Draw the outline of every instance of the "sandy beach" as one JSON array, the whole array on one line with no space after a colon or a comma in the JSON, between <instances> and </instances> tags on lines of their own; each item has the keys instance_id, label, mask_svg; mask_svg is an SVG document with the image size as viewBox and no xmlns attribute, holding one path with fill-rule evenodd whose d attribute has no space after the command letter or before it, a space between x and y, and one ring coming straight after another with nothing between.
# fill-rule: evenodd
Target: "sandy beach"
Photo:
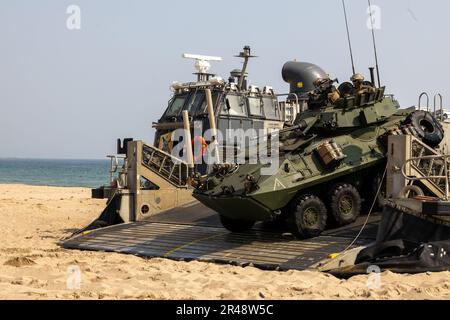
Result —
<instances>
[{"instance_id":1,"label":"sandy beach","mask_svg":"<svg viewBox=\"0 0 450 320\"><path fill-rule=\"evenodd\" d=\"M387 272L381 275L381 289L370 290L367 285L367 276L359 276L346 280L340 280L330 275L308 271L292 271L284 272L262 271L252 267L245 268L197 262L180 262L163 259L145 259L133 256L107 253L64 250L57 245L58 240L68 236L77 229L86 225L99 215L106 201L90 199L90 190L81 188L42 187L19 185L0 185L0 227L2 234L0 245L0 299L277 299L450 299L450 272L409 275L400 275ZM81 270L80 288L67 289L68 272L74 265Z\"/></svg>"}]
</instances>

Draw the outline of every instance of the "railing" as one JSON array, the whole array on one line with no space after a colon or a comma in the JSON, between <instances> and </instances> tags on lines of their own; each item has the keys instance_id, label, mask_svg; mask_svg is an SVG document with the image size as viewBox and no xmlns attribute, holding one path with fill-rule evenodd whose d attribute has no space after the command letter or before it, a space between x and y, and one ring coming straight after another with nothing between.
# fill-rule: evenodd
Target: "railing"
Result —
<instances>
[{"instance_id":1,"label":"railing","mask_svg":"<svg viewBox=\"0 0 450 320\"><path fill-rule=\"evenodd\" d=\"M291 96L293 96L294 97L296 101L296 104L298 107L299 103L299 96L295 93L290 93L286 94L277 94L274 96L279 97L286 96L287 98L287 99Z\"/></svg>"},{"instance_id":2,"label":"railing","mask_svg":"<svg viewBox=\"0 0 450 320\"><path fill-rule=\"evenodd\" d=\"M168 181L178 187L187 187L190 173L189 168L187 163L159 149L152 146L144 145L142 152L142 159L143 165L160 176Z\"/></svg>"},{"instance_id":3,"label":"railing","mask_svg":"<svg viewBox=\"0 0 450 320\"><path fill-rule=\"evenodd\" d=\"M295 106L289 105L288 106L287 101L280 102L279 105L280 113L282 113L282 115L283 121L293 123L295 120L296 116L304 110L302 110L302 106L300 106L300 101L305 101L305 99L304 98L300 98L298 94L294 93L288 93L286 94L277 94L274 96L278 97L276 98L285 96L288 100L290 96L291 97L295 98ZM288 109L290 113L289 115L288 113Z\"/></svg>"},{"instance_id":4,"label":"railing","mask_svg":"<svg viewBox=\"0 0 450 320\"><path fill-rule=\"evenodd\" d=\"M438 188L442 188L439 182L444 179L445 183L444 189L443 191L445 200L448 201L449 199L449 174L448 176L449 168L449 163L450 155L429 155L427 156L414 157L406 160L401 170L404 178L410 181L422 181L426 180L429 181L436 180L438 181L437 186ZM430 160L429 170L427 174L423 173L424 175L420 177L412 177L407 174L406 171L408 164L418 167L417 163L419 163L424 160ZM440 159L443 164L442 164L440 172L437 176L435 173L432 173L434 164Z\"/></svg>"},{"instance_id":5,"label":"railing","mask_svg":"<svg viewBox=\"0 0 450 320\"><path fill-rule=\"evenodd\" d=\"M442 122L445 120L445 115L443 105L443 98L442 94L438 93L434 95L433 103L434 101L433 111L433 115ZM427 112L431 112L430 107L430 97L427 92L422 92L419 97L419 99L417 109L420 110L424 111L422 107L422 101L425 96L426 99L426 110Z\"/></svg>"},{"instance_id":6,"label":"railing","mask_svg":"<svg viewBox=\"0 0 450 320\"><path fill-rule=\"evenodd\" d=\"M110 167L109 171L110 177L109 175L110 180L110 183L112 183L114 179L114 174L117 173L119 166L119 159L123 159L127 158L123 155L107 155L107 159L108 157L110 160Z\"/></svg>"},{"instance_id":7,"label":"railing","mask_svg":"<svg viewBox=\"0 0 450 320\"><path fill-rule=\"evenodd\" d=\"M427 92L422 92L419 97L418 108L418 110L422 110L422 106L421 101L422 103L422 98L425 97L426 99L426 111L429 112L429 104L430 100L429 96Z\"/></svg>"},{"instance_id":8,"label":"railing","mask_svg":"<svg viewBox=\"0 0 450 320\"><path fill-rule=\"evenodd\" d=\"M439 93L437 93L434 97L434 116L437 117L438 115L436 110L437 104L438 98L440 103L439 108L439 120L442 122L444 119L443 101L443 96Z\"/></svg>"}]
</instances>

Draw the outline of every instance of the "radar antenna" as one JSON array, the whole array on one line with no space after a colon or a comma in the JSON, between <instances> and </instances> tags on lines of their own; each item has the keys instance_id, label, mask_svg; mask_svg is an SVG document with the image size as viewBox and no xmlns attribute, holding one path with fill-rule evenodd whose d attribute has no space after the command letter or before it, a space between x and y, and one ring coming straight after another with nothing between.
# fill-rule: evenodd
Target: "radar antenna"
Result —
<instances>
[{"instance_id":1,"label":"radar antenna","mask_svg":"<svg viewBox=\"0 0 450 320\"><path fill-rule=\"evenodd\" d=\"M342 0L343 9L346 27L348 42L350 54L351 61L352 67L352 74L356 74L354 60L353 56L353 52L352 48L348 22L346 8L345 4L345 0Z\"/></svg>"},{"instance_id":2,"label":"radar antenna","mask_svg":"<svg viewBox=\"0 0 450 320\"><path fill-rule=\"evenodd\" d=\"M378 58L376 42L374 28L374 24L372 12L372 7L371 2L372 1L368 0L369 10L371 26L372 37L374 50L375 59L377 75L378 87L381 87L380 75L379 68Z\"/></svg>"},{"instance_id":3,"label":"radar antenna","mask_svg":"<svg viewBox=\"0 0 450 320\"><path fill-rule=\"evenodd\" d=\"M257 57L252 55L251 56L251 51L250 46L246 46L243 48L243 52L239 52L241 53L235 57L243 58L244 60L243 67L241 71L241 75L239 78L238 89L241 90L243 89L243 84L244 84L247 66L250 58L252 58Z\"/></svg>"},{"instance_id":4,"label":"radar antenna","mask_svg":"<svg viewBox=\"0 0 450 320\"><path fill-rule=\"evenodd\" d=\"M211 56L192 54L186 53L181 56L184 58L196 60L195 67L195 68L197 72L193 74L197 74L198 81L207 81L215 74L208 73L208 72L211 67L210 61L214 61L219 62L223 60L221 57Z\"/></svg>"}]
</instances>

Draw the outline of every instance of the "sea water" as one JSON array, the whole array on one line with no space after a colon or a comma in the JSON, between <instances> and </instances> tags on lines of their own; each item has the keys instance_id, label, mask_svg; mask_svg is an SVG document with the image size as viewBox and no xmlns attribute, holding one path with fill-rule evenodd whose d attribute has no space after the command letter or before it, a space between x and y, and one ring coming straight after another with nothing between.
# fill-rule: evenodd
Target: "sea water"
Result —
<instances>
[{"instance_id":1,"label":"sea water","mask_svg":"<svg viewBox=\"0 0 450 320\"><path fill-rule=\"evenodd\" d=\"M109 176L109 160L62 160L40 159L0 159L0 183L28 184L31 185L54 186L81 187L98 187L102 185L108 184Z\"/></svg>"}]
</instances>

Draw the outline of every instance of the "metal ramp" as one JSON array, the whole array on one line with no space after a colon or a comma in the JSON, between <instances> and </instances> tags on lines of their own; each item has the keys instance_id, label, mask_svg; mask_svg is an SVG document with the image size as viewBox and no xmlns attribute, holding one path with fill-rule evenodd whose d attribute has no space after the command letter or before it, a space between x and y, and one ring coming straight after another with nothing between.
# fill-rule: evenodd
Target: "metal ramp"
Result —
<instances>
[{"instance_id":1,"label":"metal ramp","mask_svg":"<svg viewBox=\"0 0 450 320\"><path fill-rule=\"evenodd\" d=\"M196 204L171 210L156 216L148 221L117 225L93 231L84 235L80 235L61 243L64 248L86 250L114 252L137 255L143 257L157 257L188 261L195 260L200 261L231 264L243 266L250 265L263 269L278 270L302 270L310 268L333 253L337 253L345 249L352 241L360 229L364 218L350 226L327 232L318 238L300 241L281 230L269 230L258 224L251 232L237 234L231 233L219 226L219 222L215 213L200 204ZM366 245L374 240L379 219L374 218L358 241L355 246ZM185 213L187 210L194 214Z\"/></svg>"}]
</instances>

